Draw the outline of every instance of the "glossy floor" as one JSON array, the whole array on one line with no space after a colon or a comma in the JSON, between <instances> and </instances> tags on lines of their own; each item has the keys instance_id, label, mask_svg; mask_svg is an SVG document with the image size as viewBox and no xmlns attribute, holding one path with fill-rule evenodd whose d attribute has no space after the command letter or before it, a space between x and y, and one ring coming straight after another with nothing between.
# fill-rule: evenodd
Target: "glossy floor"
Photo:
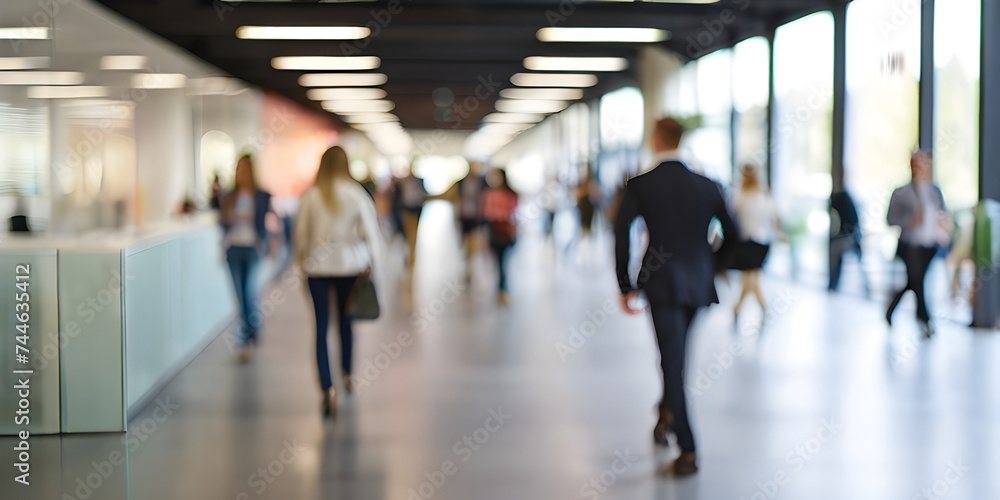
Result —
<instances>
[{"instance_id":1,"label":"glossy floor","mask_svg":"<svg viewBox=\"0 0 1000 500\"><path fill-rule=\"evenodd\" d=\"M505 309L496 308L487 259L479 259L471 286L464 285L458 243L445 206L435 204L425 212L416 273L407 293L391 293L384 319L356 327L356 395L343 398L336 422L321 420L309 303L296 280L280 280L271 293L263 344L250 365L237 364L228 333L220 337L169 385L154 404L131 422L128 434L32 438L31 487L13 484L13 440L0 438L6 471L0 499L97 499L482 499L827 499L1000 499L1000 336L941 320L938 336L927 342L918 337L911 310L900 311L895 329L885 326L880 305L771 279L765 283L770 300L762 330L760 310L752 307L734 324L730 308L734 290L721 284L725 306L704 311L694 328L688 386L699 445L701 473L687 479L657 478L653 471L677 452L652 446L650 435L659 388L656 355L648 317L628 317L618 311L606 235L563 252L530 238L523 239L511 260L512 303Z\"/></svg>"}]
</instances>

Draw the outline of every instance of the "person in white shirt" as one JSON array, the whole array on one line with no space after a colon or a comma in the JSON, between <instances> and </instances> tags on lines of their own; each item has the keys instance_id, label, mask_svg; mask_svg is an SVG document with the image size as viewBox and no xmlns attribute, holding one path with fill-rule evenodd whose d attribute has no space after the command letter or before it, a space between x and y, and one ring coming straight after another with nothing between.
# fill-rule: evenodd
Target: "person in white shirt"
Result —
<instances>
[{"instance_id":1,"label":"person in white shirt","mask_svg":"<svg viewBox=\"0 0 1000 500\"><path fill-rule=\"evenodd\" d=\"M314 185L303 194L294 225L293 248L294 262L306 276L315 314L316 328L316 353L320 384L322 389L324 414L328 416L336 412L336 392L333 387L327 344L331 290L335 292L339 321L341 364L345 391L350 393L353 341L352 318L344 313L348 296L360 273L371 270L374 257L381 251L376 209L372 200L362 185L350 177L347 154L342 147L334 146L323 155Z\"/></svg>"},{"instance_id":2,"label":"person in white shirt","mask_svg":"<svg viewBox=\"0 0 1000 500\"><path fill-rule=\"evenodd\" d=\"M741 171L742 177L741 185L733 200L733 211L741 231L741 243L730 268L740 270L742 274L742 292L734 308L734 317L738 316L743 302L750 294L754 295L762 308L766 310L766 303L760 284L760 274L771 244L776 235L778 226L778 209L773 199L761 183L756 168L749 164L743 166Z\"/></svg>"},{"instance_id":3,"label":"person in white shirt","mask_svg":"<svg viewBox=\"0 0 1000 500\"><path fill-rule=\"evenodd\" d=\"M925 298L924 284L927 271L940 246L950 243L952 224L947 212L942 192L933 182L932 157L928 152L917 150L911 157L912 182L895 190L891 197L888 209L887 221L890 225L902 227L897 254L905 263L907 274L907 285L896 293L886 313L886 319L891 327L893 314L906 291L913 290L917 299L917 317L923 328L925 337L930 338L934 332Z\"/></svg>"}]
</instances>

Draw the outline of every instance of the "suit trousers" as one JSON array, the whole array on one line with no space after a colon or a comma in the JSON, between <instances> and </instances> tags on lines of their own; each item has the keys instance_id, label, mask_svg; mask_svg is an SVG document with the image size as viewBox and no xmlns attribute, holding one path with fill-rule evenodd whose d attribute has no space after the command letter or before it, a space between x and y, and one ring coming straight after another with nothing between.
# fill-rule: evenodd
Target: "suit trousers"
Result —
<instances>
[{"instance_id":1,"label":"suit trousers","mask_svg":"<svg viewBox=\"0 0 1000 500\"><path fill-rule=\"evenodd\" d=\"M686 351L689 328L698 309L690 306L671 304L651 304L650 308L658 346L663 379L663 395L659 407L671 410L674 418L673 431L677 438L682 452L695 452L695 444L687 410L685 387Z\"/></svg>"},{"instance_id":2,"label":"suit trousers","mask_svg":"<svg viewBox=\"0 0 1000 500\"><path fill-rule=\"evenodd\" d=\"M915 293L917 302L917 319L923 323L929 322L930 318L925 295L925 281L927 272L938 250L938 247L926 247L914 245L907 245L900 242L901 247L899 252L905 264L907 276L907 282L904 288L895 295L889 307L888 316L892 315L906 291L911 290Z\"/></svg>"}]
</instances>

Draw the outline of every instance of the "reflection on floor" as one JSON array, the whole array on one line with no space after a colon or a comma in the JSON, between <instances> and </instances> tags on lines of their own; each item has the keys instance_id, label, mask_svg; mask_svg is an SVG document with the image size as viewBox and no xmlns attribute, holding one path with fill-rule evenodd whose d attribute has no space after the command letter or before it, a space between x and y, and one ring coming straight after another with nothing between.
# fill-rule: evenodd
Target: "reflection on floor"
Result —
<instances>
[{"instance_id":1,"label":"reflection on floor","mask_svg":"<svg viewBox=\"0 0 1000 500\"><path fill-rule=\"evenodd\" d=\"M130 426L129 434L33 438L31 488L15 487L9 465L0 499L133 499L381 499L392 500L461 499L807 499L999 498L1000 486L1000 337L943 321L936 339L920 340L914 320L901 310L895 329L885 327L880 305L772 280L765 284L771 300L763 325L751 310L734 325L729 307L712 308L699 316L692 345L689 390L700 448L702 472L689 479L657 478L653 470L676 452L653 447L650 436L658 390L656 355L648 319L618 313L606 234L566 254L537 239L523 238L511 261L512 304L497 310L490 283L493 278L487 258L477 260L477 275L469 287L463 283L460 251L447 206L436 204L426 210L412 294L396 294L383 319L357 327L356 363L357 395L342 398L340 417L333 423L322 421L312 350L312 323L307 299L296 281L278 281L259 353L250 365L238 365L223 335L180 374ZM13 463L12 439L0 439L6 463ZM732 304L734 289L722 286L724 301Z\"/></svg>"}]
</instances>

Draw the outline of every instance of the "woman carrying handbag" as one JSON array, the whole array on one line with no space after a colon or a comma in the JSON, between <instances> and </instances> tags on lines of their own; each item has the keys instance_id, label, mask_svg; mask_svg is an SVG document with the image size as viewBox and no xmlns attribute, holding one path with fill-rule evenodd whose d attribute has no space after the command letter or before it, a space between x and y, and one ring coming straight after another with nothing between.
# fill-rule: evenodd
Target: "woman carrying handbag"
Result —
<instances>
[{"instance_id":1,"label":"woman carrying handbag","mask_svg":"<svg viewBox=\"0 0 1000 500\"><path fill-rule=\"evenodd\" d=\"M374 286L370 278L373 259L380 249L376 210L373 202L362 185L349 176L347 152L335 145L323 154L314 185L303 194L294 226L293 254L296 264L306 277L315 315L316 333L316 355L324 415L330 416L336 413L336 392L333 385L327 342L330 319L330 292L334 292L337 308L340 343L342 378L345 391L350 393L352 389L350 381L353 344L352 311L355 307L363 312L362 316L370 319L374 297ZM377 300L373 307L377 315Z\"/></svg>"}]
</instances>

